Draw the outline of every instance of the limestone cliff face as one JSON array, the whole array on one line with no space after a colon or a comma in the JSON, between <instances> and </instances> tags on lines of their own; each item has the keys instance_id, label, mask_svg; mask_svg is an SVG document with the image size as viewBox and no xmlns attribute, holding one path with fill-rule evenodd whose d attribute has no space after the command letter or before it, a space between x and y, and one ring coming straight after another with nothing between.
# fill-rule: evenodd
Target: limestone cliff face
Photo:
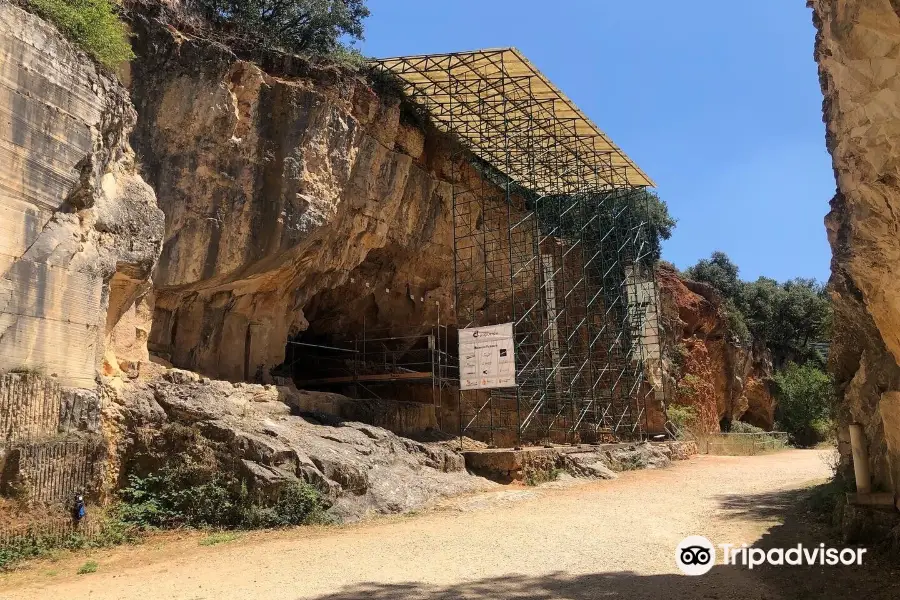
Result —
<instances>
[{"instance_id":1,"label":"limestone cliff face","mask_svg":"<svg viewBox=\"0 0 900 600\"><path fill-rule=\"evenodd\" d=\"M765 429L773 429L775 402L771 392L772 359L764 347L746 347L732 342L727 330L727 321L722 309L723 301L713 288L705 284L682 279L671 267L660 265L657 270L662 324L666 335L664 369L669 375L667 398L677 404L694 407L700 427L707 432L720 431L720 421L743 421Z\"/></svg>"},{"instance_id":2,"label":"limestone cliff face","mask_svg":"<svg viewBox=\"0 0 900 600\"><path fill-rule=\"evenodd\" d=\"M155 189L166 218L165 245L154 277L155 303L151 347L177 365L229 380L268 381L270 369L283 361L287 337L308 328L310 322L330 333L382 326L404 326L450 319L452 312L452 234L449 154L441 138L403 121L399 101L381 100L361 78L333 67L318 66L294 57L281 57L262 68L213 43L186 37L155 21L135 18L137 60L132 69L132 93L140 118L132 139L146 176Z\"/></svg>"},{"instance_id":3,"label":"limestone cliff face","mask_svg":"<svg viewBox=\"0 0 900 600\"><path fill-rule=\"evenodd\" d=\"M832 155L838 189L825 222L833 254L830 286L834 307L834 326L829 365L840 391L840 447L845 467L849 462L848 424L856 422L864 425L876 488L900 491L900 284L900 216L900 106L900 4L891 0L814 0L809 3L818 32L815 51L824 98L823 106L828 147Z\"/></svg>"},{"instance_id":4,"label":"limestone cliff face","mask_svg":"<svg viewBox=\"0 0 900 600\"><path fill-rule=\"evenodd\" d=\"M126 91L115 78L99 71L85 54L75 49L53 27L5 1L0 1L0 238L0 370L32 370L55 376L63 386L92 388L99 368L113 373L147 358L146 342L150 323L135 312L136 301L144 292L161 247L164 223L152 190L134 171L133 155L126 138L136 118ZM126 314L127 325L119 325Z\"/></svg>"}]
</instances>

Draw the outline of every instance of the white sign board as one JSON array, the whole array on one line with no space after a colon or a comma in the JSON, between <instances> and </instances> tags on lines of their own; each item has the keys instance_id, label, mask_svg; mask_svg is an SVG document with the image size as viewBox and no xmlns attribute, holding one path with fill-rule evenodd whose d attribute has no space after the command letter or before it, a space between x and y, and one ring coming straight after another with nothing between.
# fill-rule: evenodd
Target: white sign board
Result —
<instances>
[{"instance_id":1,"label":"white sign board","mask_svg":"<svg viewBox=\"0 0 900 600\"><path fill-rule=\"evenodd\" d=\"M460 390L515 387L515 368L513 323L458 330L459 338Z\"/></svg>"}]
</instances>

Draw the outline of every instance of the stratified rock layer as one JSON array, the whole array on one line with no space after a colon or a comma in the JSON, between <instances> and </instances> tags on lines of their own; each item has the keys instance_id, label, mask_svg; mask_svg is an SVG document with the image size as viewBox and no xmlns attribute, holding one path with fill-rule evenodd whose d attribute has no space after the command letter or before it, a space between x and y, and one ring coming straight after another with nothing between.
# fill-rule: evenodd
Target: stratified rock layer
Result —
<instances>
[{"instance_id":1,"label":"stratified rock layer","mask_svg":"<svg viewBox=\"0 0 900 600\"><path fill-rule=\"evenodd\" d=\"M0 2L0 238L0 369L33 370L56 376L62 385L91 388L105 354L109 371L120 369L111 339L122 315L132 310L136 299L146 291L146 284L159 253L163 234L163 215L156 206L153 191L133 170L133 157L126 138L136 118L127 93L115 79L99 71L85 54L75 49L52 26L5 1ZM146 360L146 335L150 324L142 320L118 331L117 338L129 346L127 360Z\"/></svg>"},{"instance_id":2,"label":"stratified rock layer","mask_svg":"<svg viewBox=\"0 0 900 600\"><path fill-rule=\"evenodd\" d=\"M832 155L838 189L825 222L833 254L830 287L834 305L834 329L829 361L840 393L839 430L844 467L849 465L850 452L847 425L854 422L864 425L876 489L900 491L900 279L900 86L900 6L891 0L811 0L817 32L815 56L819 66L828 147Z\"/></svg>"}]
</instances>

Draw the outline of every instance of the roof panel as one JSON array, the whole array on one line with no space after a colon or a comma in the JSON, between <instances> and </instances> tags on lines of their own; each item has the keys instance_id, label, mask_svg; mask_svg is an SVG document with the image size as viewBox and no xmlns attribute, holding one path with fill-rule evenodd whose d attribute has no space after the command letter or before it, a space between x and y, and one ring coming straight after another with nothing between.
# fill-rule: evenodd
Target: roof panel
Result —
<instances>
[{"instance_id":1,"label":"roof panel","mask_svg":"<svg viewBox=\"0 0 900 600\"><path fill-rule=\"evenodd\" d=\"M493 166L525 185L550 193L573 191L572 187L591 183L560 182L567 178L547 175L562 165L567 165L582 178L588 172L605 186L654 186L652 180L583 113L514 47L457 53L408 56L371 61L400 77L412 98L426 107L441 129L459 135L478 156L488 160L501 154L515 158Z\"/></svg>"}]
</instances>

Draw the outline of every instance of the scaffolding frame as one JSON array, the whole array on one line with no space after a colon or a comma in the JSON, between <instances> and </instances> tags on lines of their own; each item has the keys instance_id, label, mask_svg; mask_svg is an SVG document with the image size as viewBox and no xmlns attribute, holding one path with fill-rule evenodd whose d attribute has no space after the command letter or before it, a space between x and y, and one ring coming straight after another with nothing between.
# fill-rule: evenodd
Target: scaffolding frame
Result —
<instances>
[{"instance_id":1,"label":"scaffolding frame","mask_svg":"<svg viewBox=\"0 0 900 600\"><path fill-rule=\"evenodd\" d=\"M363 328L360 333L348 338L333 338L329 344L313 343L289 339L283 371L300 389L340 389L353 398L360 400L385 400L378 392L380 387L401 384L424 384L430 387L430 403L434 408L438 427L443 429L442 416L443 412L442 397L458 380L458 365L450 350L449 329L446 325L435 325L423 333L419 327L407 330Z\"/></svg>"},{"instance_id":2,"label":"scaffolding frame","mask_svg":"<svg viewBox=\"0 0 900 600\"><path fill-rule=\"evenodd\" d=\"M452 153L455 308L459 328L514 323L517 387L459 392L459 433L501 445L556 442L593 442L641 438L647 433L646 397L654 392L646 377L646 361L659 353L657 296L647 210L636 210L652 181L594 124L514 48L402 57L372 61L376 68L398 79L407 98L427 111L435 126L456 140Z\"/></svg>"}]
</instances>

